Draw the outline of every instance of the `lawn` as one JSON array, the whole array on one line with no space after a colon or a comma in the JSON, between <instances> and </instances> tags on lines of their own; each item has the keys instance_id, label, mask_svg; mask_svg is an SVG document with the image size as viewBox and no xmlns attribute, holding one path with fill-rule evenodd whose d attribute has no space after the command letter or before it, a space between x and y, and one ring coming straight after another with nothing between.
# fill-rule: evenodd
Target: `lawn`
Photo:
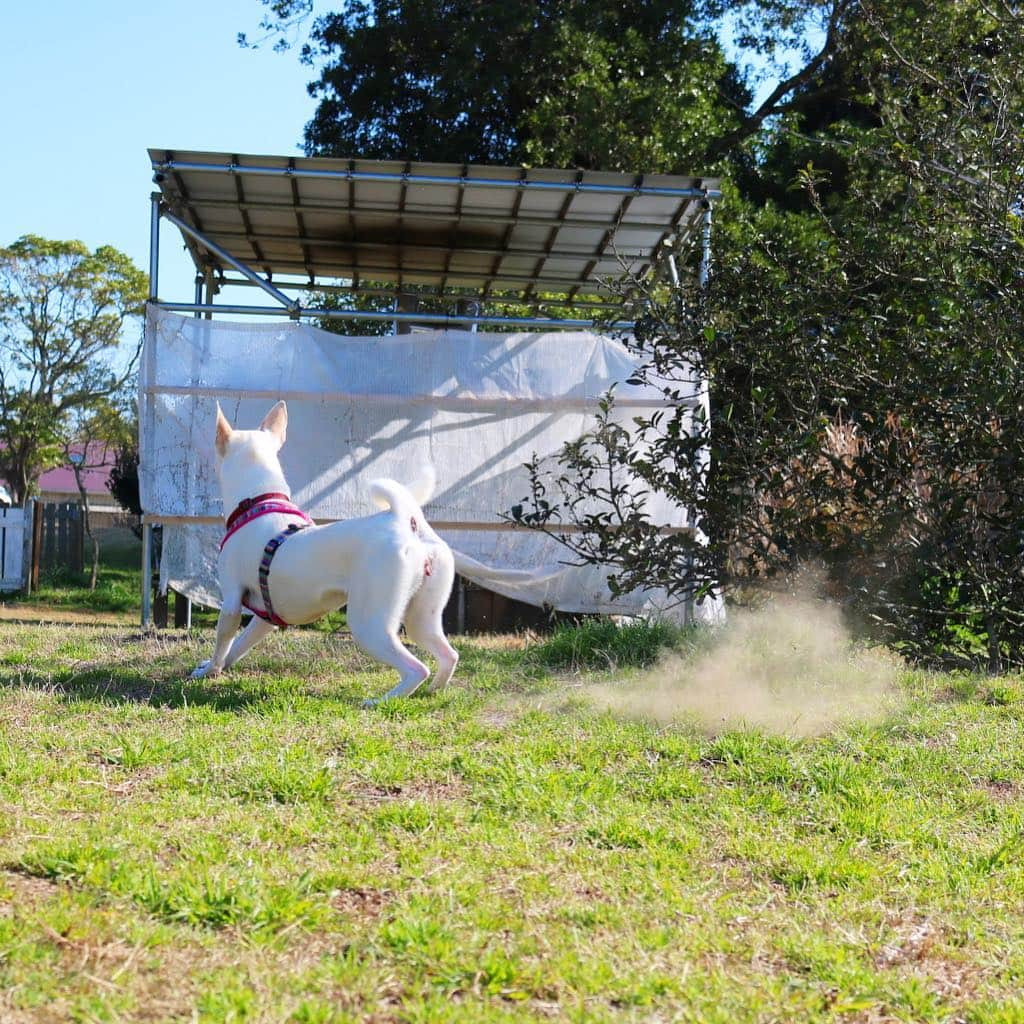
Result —
<instances>
[{"instance_id":1,"label":"lawn","mask_svg":"<svg viewBox=\"0 0 1024 1024\"><path fill-rule=\"evenodd\" d=\"M101 557L96 589L92 590L88 587L91 564L80 574L69 570L52 569L42 572L38 588L28 596L15 593L2 595L12 616L23 610L33 617L42 614L42 608L60 613L98 613L107 619L115 618L138 622L141 584L141 541L127 528L110 528L97 531ZM87 552L87 562L91 557L91 552Z\"/></svg>"},{"instance_id":2,"label":"lawn","mask_svg":"<svg viewBox=\"0 0 1024 1024\"><path fill-rule=\"evenodd\" d=\"M778 720L722 722L683 698L708 677L700 644L651 669L615 664L651 660L643 633L619 646L608 632L579 649L565 638L458 641L463 661L448 691L364 710L359 702L388 688L391 678L341 636L301 629L278 634L221 680L188 681L186 671L207 654L210 631L140 635L134 627L2 625L0 629L0 1020L7 1021L675 1021L1024 1022L1024 765L1022 680L933 675L892 666L886 689L852 720L817 718L808 736Z\"/></svg>"}]
</instances>

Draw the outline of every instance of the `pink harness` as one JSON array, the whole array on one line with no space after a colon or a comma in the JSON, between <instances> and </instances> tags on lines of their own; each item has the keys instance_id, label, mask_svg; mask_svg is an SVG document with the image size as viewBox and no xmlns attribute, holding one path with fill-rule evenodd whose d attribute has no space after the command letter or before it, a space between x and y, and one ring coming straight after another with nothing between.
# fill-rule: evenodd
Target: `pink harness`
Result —
<instances>
[{"instance_id":1,"label":"pink harness","mask_svg":"<svg viewBox=\"0 0 1024 1024\"><path fill-rule=\"evenodd\" d=\"M226 533L220 544L221 550L233 534L256 519L268 514L282 514L302 520L302 525L291 524L268 542L264 549L258 572L264 609L255 608L248 602L248 591L243 598L242 605L257 616L281 628L286 628L288 624L273 611L269 588L269 571L274 555L287 536L314 524L311 518L291 502L287 494L272 492L243 500L226 520Z\"/></svg>"}]
</instances>

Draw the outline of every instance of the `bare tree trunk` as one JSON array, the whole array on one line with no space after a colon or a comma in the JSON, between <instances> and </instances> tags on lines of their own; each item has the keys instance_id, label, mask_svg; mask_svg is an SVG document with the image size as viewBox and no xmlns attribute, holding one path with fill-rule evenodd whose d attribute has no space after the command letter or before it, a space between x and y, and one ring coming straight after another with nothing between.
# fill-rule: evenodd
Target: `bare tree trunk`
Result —
<instances>
[{"instance_id":1,"label":"bare tree trunk","mask_svg":"<svg viewBox=\"0 0 1024 1024\"><path fill-rule=\"evenodd\" d=\"M9 481L12 492L12 498L14 505L23 507L29 495L30 488L27 474L22 465L18 465L10 476Z\"/></svg>"},{"instance_id":2,"label":"bare tree trunk","mask_svg":"<svg viewBox=\"0 0 1024 1024\"><path fill-rule=\"evenodd\" d=\"M986 616L986 627L988 634L988 674L997 675L1001 673L1003 669L1000 636L1000 628L997 616L990 612Z\"/></svg>"},{"instance_id":3,"label":"bare tree trunk","mask_svg":"<svg viewBox=\"0 0 1024 1024\"><path fill-rule=\"evenodd\" d=\"M80 505L82 509L84 530L90 542L92 553L92 562L89 589L93 592L96 588L98 577L98 567L100 550L98 540L92 532L90 520L90 509L88 495L81 473L82 466L72 461L72 466L80 496Z\"/></svg>"}]
</instances>

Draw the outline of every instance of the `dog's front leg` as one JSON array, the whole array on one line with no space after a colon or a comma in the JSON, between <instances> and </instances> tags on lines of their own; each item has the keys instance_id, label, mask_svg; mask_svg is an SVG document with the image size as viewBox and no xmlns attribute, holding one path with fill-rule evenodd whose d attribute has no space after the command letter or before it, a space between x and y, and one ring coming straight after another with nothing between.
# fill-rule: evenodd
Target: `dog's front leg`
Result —
<instances>
[{"instance_id":1,"label":"dog's front leg","mask_svg":"<svg viewBox=\"0 0 1024 1024\"><path fill-rule=\"evenodd\" d=\"M223 602L219 615L216 630L215 648L212 658L199 665L191 674L191 678L195 679L219 675L223 669L231 644L240 624L241 618L241 607L240 602L230 604Z\"/></svg>"},{"instance_id":2,"label":"dog's front leg","mask_svg":"<svg viewBox=\"0 0 1024 1024\"><path fill-rule=\"evenodd\" d=\"M259 617L254 615L239 635L235 637L228 653L223 668L228 669L244 656L255 644L274 631L276 627L271 623Z\"/></svg>"}]
</instances>

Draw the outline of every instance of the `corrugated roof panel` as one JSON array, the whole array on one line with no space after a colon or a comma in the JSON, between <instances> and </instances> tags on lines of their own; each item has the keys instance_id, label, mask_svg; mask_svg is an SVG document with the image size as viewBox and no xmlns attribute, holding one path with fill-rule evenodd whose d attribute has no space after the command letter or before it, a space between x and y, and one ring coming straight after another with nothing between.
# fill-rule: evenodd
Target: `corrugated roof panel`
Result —
<instances>
[{"instance_id":1,"label":"corrugated roof panel","mask_svg":"<svg viewBox=\"0 0 1024 1024\"><path fill-rule=\"evenodd\" d=\"M517 293L601 290L602 278L622 273L622 259L634 269L650 264L660 241L677 227L686 231L701 216L705 188L717 195L718 181L675 176L439 164L153 150L149 151L165 203L173 213L237 259L276 275L313 275L320 284L354 277ZM217 254L188 238L193 257L226 270ZM670 190L671 194L644 194L650 188Z\"/></svg>"}]
</instances>

